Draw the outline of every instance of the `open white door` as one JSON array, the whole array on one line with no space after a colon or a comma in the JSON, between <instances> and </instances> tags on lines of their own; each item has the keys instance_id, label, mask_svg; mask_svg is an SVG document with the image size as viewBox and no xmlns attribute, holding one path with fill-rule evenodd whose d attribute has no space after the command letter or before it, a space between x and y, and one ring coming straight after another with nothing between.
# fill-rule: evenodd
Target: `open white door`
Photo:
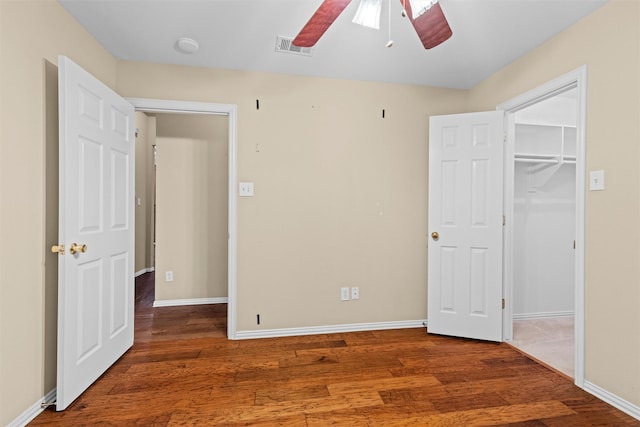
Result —
<instances>
[{"instance_id":1,"label":"open white door","mask_svg":"<svg viewBox=\"0 0 640 427\"><path fill-rule=\"evenodd\" d=\"M134 323L134 210L134 107L66 57L60 56L59 61L59 117L60 123L59 164L59 268L57 378L57 410L63 410L71 403L103 373L133 344Z\"/></svg>"},{"instance_id":2,"label":"open white door","mask_svg":"<svg viewBox=\"0 0 640 427\"><path fill-rule=\"evenodd\" d=\"M428 254L428 332L439 334L495 341L502 341L502 235L503 211L503 148L504 142L503 111L485 112L431 117L429 137L429 227L430 236Z\"/></svg>"}]
</instances>

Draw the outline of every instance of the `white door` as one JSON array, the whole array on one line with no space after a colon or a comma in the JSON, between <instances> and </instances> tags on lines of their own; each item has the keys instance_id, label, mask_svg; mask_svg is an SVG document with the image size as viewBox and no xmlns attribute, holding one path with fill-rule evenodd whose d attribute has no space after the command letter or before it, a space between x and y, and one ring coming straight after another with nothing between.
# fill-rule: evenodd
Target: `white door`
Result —
<instances>
[{"instance_id":1,"label":"white door","mask_svg":"<svg viewBox=\"0 0 640 427\"><path fill-rule=\"evenodd\" d=\"M485 112L431 117L429 137L429 221L428 276L428 331L431 333L496 341L502 341L502 234L503 212L503 149L504 141L503 112Z\"/></svg>"},{"instance_id":2,"label":"white door","mask_svg":"<svg viewBox=\"0 0 640 427\"><path fill-rule=\"evenodd\" d=\"M133 343L134 285L134 216L134 107L66 57L59 58L59 111L60 129L59 152L59 244L65 248L59 251L58 339L57 368L57 410L63 410L72 402L120 357Z\"/></svg>"}]
</instances>

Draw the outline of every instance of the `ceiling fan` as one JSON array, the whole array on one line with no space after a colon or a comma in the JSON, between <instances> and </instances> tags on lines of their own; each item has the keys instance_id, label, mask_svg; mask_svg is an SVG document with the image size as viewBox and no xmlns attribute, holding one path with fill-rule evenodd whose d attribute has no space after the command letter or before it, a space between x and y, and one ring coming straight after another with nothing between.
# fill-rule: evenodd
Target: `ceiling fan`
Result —
<instances>
[{"instance_id":1,"label":"ceiling fan","mask_svg":"<svg viewBox=\"0 0 640 427\"><path fill-rule=\"evenodd\" d=\"M452 36L452 31L437 0L400 0L403 8L402 15L407 17L412 24L425 49L430 49L444 42ZM292 44L299 47L313 47L321 37L349 4L352 0L324 0L320 6L294 39ZM379 23L382 0L361 0L354 22L368 27L379 28Z\"/></svg>"}]
</instances>

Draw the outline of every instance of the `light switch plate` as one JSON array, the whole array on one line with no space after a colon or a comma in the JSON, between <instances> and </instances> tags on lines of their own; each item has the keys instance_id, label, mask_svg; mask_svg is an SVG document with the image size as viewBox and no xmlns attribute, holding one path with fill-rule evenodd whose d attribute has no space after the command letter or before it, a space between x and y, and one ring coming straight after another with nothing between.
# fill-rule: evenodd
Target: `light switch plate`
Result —
<instances>
[{"instance_id":1,"label":"light switch plate","mask_svg":"<svg viewBox=\"0 0 640 427\"><path fill-rule=\"evenodd\" d=\"M244 197L250 197L254 196L254 183L252 182L240 182L239 185L239 196Z\"/></svg>"},{"instance_id":2,"label":"light switch plate","mask_svg":"<svg viewBox=\"0 0 640 427\"><path fill-rule=\"evenodd\" d=\"M590 182L589 189L592 191L600 191L605 189L605 183L604 170L599 170L595 171L590 171Z\"/></svg>"}]
</instances>

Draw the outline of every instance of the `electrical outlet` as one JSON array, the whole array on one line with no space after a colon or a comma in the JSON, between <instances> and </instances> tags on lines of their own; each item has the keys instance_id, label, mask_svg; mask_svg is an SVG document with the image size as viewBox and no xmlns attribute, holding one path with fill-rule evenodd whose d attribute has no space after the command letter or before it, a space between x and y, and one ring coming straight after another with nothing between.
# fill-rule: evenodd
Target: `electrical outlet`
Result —
<instances>
[{"instance_id":1,"label":"electrical outlet","mask_svg":"<svg viewBox=\"0 0 640 427\"><path fill-rule=\"evenodd\" d=\"M359 298L359 287L351 287L351 299L354 300L358 300Z\"/></svg>"},{"instance_id":2,"label":"electrical outlet","mask_svg":"<svg viewBox=\"0 0 640 427\"><path fill-rule=\"evenodd\" d=\"M252 182L240 182L239 185L239 196L244 197L253 197L254 195L254 183Z\"/></svg>"},{"instance_id":3,"label":"electrical outlet","mask_svg":"<svg viewBox=\"0 0 640 427\"><path fill-rule=\"evenodd\" d=\"M350 297L349 291L350 293L349 287L342 287L341 290L341 301L347 301L351 298Z\"/></svg>"},{"instance_id":4,"label":"electrical outlet","mask_svg":"<svg viewBox=\"0 0 640 427\"><path fill-rule=\"evenodd\" d=\"M173 271L166 271L165 276L165 281L168 282L172 282L174 280Z\"/></svg>"}]
</instances>

